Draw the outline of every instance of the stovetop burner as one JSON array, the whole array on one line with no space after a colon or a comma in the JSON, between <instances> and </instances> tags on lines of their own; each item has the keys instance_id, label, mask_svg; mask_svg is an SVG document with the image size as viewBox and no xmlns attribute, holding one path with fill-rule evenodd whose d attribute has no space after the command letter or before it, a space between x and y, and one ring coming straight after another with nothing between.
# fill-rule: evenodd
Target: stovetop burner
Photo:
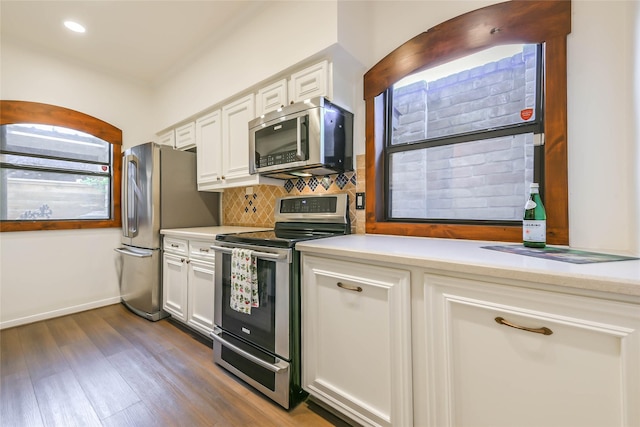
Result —
<instances>
[{"instance_id":1,"label":"stovetop burner","mask_svg":"<svg viewBox=\"0 0 640 427\"><path fill-rule=\"evenodd\" d=\"M263 246L293 248L298 241L315 239L341 235L350 234L350 224L348 212L348 197L345 193L335 195L307 196L297 196L277 199L276 204L276 220L275 229L271 230L218 235L215 239L223 242L258 245Z\"/></svg>"}]
</instances>

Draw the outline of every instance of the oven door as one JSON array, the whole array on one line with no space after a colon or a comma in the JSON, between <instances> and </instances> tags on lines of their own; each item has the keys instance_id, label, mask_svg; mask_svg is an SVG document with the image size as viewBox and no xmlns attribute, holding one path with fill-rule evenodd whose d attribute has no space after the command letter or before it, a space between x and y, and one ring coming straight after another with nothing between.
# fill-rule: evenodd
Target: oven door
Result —
<instances>
[{"instance_id":1,"label":"oven door","mask_svg":"<svg viewBox=\"0 0 640 427\"><path fill-rule=\"evenodd\" d=\"M223 331L266 351L290 361L289 335L290 323L290 269L292 257L292 249L284 249L231 243L217 242L214 246L216 261L215 277L214 324ZM250 315L233 310L230 305L231 291L231 266L232 250L235 246L252 250L257 262L258 291L260 302L258 307L252 307Z\"/></svg>"}]
</instances>

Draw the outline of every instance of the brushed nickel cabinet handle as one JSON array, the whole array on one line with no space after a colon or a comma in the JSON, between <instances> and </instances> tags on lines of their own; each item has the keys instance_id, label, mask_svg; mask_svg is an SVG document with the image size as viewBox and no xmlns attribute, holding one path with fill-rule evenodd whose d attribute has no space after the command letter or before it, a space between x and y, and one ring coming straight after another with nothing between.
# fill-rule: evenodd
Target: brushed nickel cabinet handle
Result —
<instances>
[{"instance_id":1,"label":"brushed nickel cabinet handle","mask_svg":"<svg viewBox=\"0 0 640 427\"><path fill-rule=\"evenodd\" d=\"M341 288L346 290L358 292L362 292L364 290L359 286L346 285L341 282L337 282L337 286Z\"/></svg>"},{"instance_id":2,"label":"brushed nickel cabinet handle","mask_svg":"<svg viewBox=\"0 0 640 427\"><path fill-rule=\"evenodd\" d=\"M508 321L501 317L496 317L495 320L499 324L522 330L526 331L546 335L550 335L554 332L548 328L544 327L538 328L531 328L517 325Z\"/></svg>"}]
</instances>

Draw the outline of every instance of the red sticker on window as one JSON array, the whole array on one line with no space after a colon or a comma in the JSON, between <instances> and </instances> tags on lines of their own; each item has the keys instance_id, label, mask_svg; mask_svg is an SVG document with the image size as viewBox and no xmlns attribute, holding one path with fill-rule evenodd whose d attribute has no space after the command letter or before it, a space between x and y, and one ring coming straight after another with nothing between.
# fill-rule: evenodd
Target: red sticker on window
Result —
<instances>
[{"instance_id":1,"label":"red sticker on window","mask_svg":"<svg viewBox=\"0 0 640 427\"><path fill-rule=\"evenodd\" d=\"M532 108L529 108L521 110L521 118L526 121L527 120L529 120L533 115L533 110Z\"/></svg>"},{"instance_id":2,"label":"red sticker on window","mask_svg":"<svg viewBox=\"0 0 640 427\"><path fill-rule=\"evenodd\" d=\"M102 166L102 168L101 166L102 170L106 172L107 170L108 172L108 166Z\"/></svg>"}]
</instances>

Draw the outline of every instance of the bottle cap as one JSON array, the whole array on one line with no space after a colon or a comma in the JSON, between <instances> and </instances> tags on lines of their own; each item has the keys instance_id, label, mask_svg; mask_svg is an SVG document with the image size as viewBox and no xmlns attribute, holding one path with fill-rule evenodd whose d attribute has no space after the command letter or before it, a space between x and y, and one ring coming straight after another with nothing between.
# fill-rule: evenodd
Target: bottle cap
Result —
<instances>
[{"instance_id":1,"label":"bottle cap","mask_svg":"<svg viewBox=\"0 0 640 427\"><path fill-rule=\"evenodd\" d=\"M537 183L531 183L530 186L530 188L539 188L539 184Z\"/></svg>"}]
</instances>

